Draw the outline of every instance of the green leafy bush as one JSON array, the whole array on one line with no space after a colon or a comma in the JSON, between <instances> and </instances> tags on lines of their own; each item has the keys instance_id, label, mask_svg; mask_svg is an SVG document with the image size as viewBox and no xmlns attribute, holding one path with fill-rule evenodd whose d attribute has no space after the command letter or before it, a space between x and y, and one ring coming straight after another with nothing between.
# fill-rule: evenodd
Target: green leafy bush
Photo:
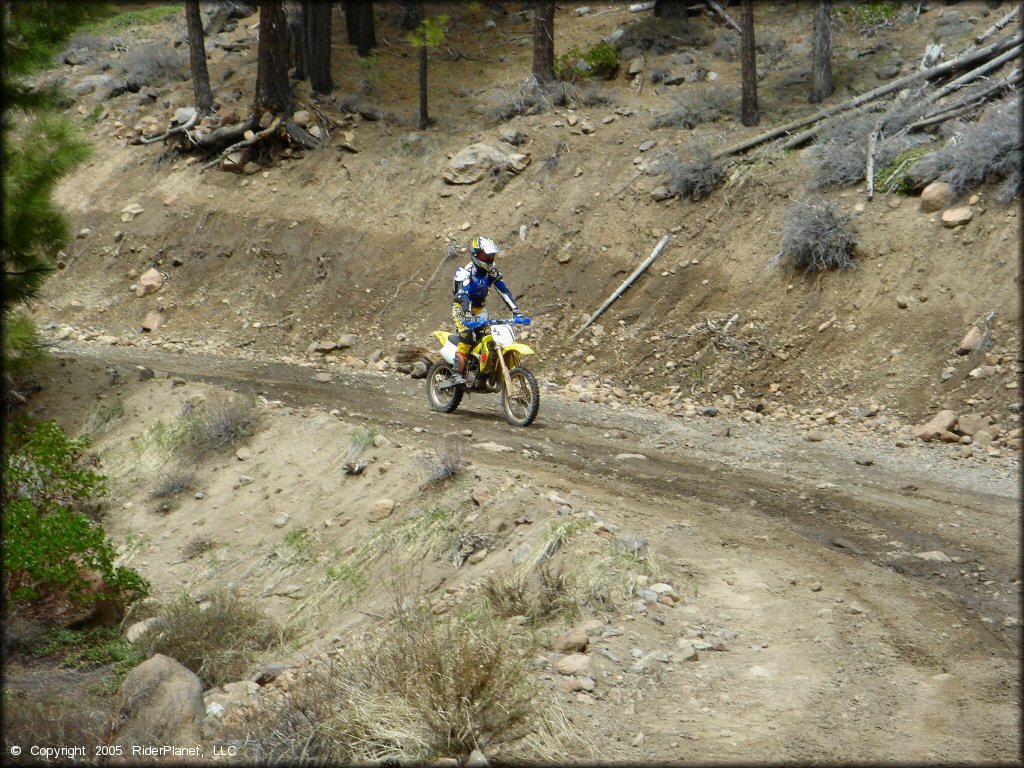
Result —
<instances>
[{"instance_id":1,"label":"green leafy bush","mask_svg":"<svg viewBox=\"0 0 1024 768\"><path fill-rule=\"evenodd\" d=\"M611 45L602 42L595 45L584 53L576 46L572 46L556 58L554 67L556 76L561 80L574 81L587 77L606 79L613 77L619 65L617 52Z\"/></svg>"},{"instance_id":2,"label":"green leafy bush","mask_svg":"<svg viewBox=\"0 0 1024 768\"><path fill-rule=\"evenodd\" d=\"M118 552L100 525L82 511L105 492L105 478L91 467L83 457L89 438L69 439L54 421L43 421L31 428L25 423L15 424L11 436L13 449L6 458L2 494L4 508L3 533L4 596L13 607L22 606L54 594L64 594L75 604L87 604L103 597L129 603L148 593L148 582L133 570L113 565ZM91 587L90 577L100 577L107 593L101 594Z\"/></svg>"}]
</instances>

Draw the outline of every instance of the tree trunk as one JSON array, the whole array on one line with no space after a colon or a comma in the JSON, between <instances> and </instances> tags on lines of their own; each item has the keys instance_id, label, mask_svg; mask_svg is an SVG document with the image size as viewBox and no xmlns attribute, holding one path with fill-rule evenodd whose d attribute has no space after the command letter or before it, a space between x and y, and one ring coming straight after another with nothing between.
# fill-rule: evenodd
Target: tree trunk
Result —
<instances>
[{"instance_id":1,"label":"tree trunk","mask_svg":"<svg viewBox=\"0 0 1024 768\"><path fill-rule=\"evenodd\" d=\"M196 111L200 116L212 113L213 97L209 79L205 50L205 43L199 5L199 0L185 0L185 10L189 41L191 74L193 85Z\"/></svg>"},{"instance_id":2,"label":"tree trunk","mask_svg":"<svg viewBox=\"0 0 1024 768\"><path fill-rule=\"evenodd\" d=\"M808 99L809 103L819 103L829 96L834 90L831 65L831 39L830 16L831 0L816 0L816 4L813 28L812 80L811 89Z\"/></svg>"},{"instance_id":3,"label":"tree trunk","mask_svg":"<svg viewBox=\"0 0 1024 768\"><path fill-rule=\"evenodd\" d=\"M377 44L375 37L373 0L349 0L346 7L346 16L351 11L355 28L355 43L358 56L363 57L369 56L372 50Z\"/></svg>"},{"instance_id":4,"label":"tree trunk","mask_svg":"<svg viewBox=\"0 0 1024 768\"><path fill-rule=\"evenodd\" d=\"M401 30L405 32L409 32L415 30L423 19L424 15L423 4L423 0L402 0L398 3L399 7L399 14L398 25Z\"/></svg>"},{"instance_id":5,"label":"tree trunk","mask_svg":"<svg viewBox=\"0 0 1024 768\"><path fill-rule=\"evenodd\" d=\"M678 19L687 19L687 12L688 0L656 0L653 11L653 16L660 17Z\"/></svg>"},{"instance_id":6,"label":"tree trunk","mask_svg":"<svg viewBox=\"0 0 1024 768\"><path fill-rule=\"evenodd\" d=\"M538 83L545 83L554 79L554 52L553 33L555 4L554 0L535 0L533 35L533 62L532 71Z\"/></svg>"},{"instance_id":7,"label":"tree trunk","mask_svg":"<svg viewBox=\"0 0 1024 768\"><path fill-rule=\"evenodd\" d=\"M424 130L429 126L428 107L427 82L428 50L426 45L422 45L419 49L419 84L420 106L420 119L419 126L420 130Z\"/></svg>"},{"instance_id":8,"label":"tree trunk","mask_svg":"<svg viewBox=\"0 0 1024 768\"><path fill-rule=\"evenodd\" d=\"M741 123L746 126L758 125L759 120L759 113L757 99L757 78L754 23L753 0L743 0L742 6L741 61L742 83L741 112Z\"/></svg>"},{"instance_id":9,"label":"tree trunk","mask_svg":"<svg viewBox=\"0 0 1024 768\"><path fill-rule=\"evenodd\" d=\"M254 106L258 118L264 111L269 111L273 114L288 114L292 103L287 70L287 30L284 9L282 0L259 0L259 33L257 71Z\"/></svg>"},{"instance_id":10,"label":"tree trunk","mask_svg":"<svg viewBox=\"0 0 1024 768\"><path fill-rule=\"evenodd\" d=\"M355 45L358 39L359 17L360 12L358 7L361 3L360 0L343 0L343 7L346 24L346 33L349 44Z\"/></svg>"},{"instance_id":11,"label":"tree trunk","mask_svg":"<svg viewBox=\"0 0 1024 768\"><path fill-rule=\"evenodd\" d=\"M330 71L331 53L331 8L330 3L313 0L302 0L304 44L304 61L312 92L320 94L328 94L334 89Z\"/></svg>"},{"instance_id":12,"label":"tree trunk","mask_svg":"<svg viewBox=\"0 0 1024 768\"><path fill-rule=\"evenodd\" d=\"M308 76L307 63L309 59L306 34L307 14L305 1L298 10L286 6L285 12L287 31L287 65L291 72L291 78L298 80L306 80Z\"/></svg>"}]
</instances>

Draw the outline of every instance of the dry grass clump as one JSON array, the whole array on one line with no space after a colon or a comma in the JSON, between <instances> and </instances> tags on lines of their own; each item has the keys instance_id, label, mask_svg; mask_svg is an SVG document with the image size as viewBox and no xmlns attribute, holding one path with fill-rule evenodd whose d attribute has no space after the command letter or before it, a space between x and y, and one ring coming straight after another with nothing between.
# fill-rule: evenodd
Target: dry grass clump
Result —
<instances>
[{"instance_id":1,"label":"dry grass clump","mask_svg":"<svg viewBox=\"0 0 1024 768\"><path fill-rule=\"evenodd\" d=\"M655 115L650 124L652 130L665 127L691 129L701 124L708 123L726 116L735 116L739 101L738 92L733 88L709 86L698 90L686 90L676 98L675 103L665 111Z\"/></svg>"},{"instance_id":2,"label":"dry grass clump","mask_svg":"<svg viewBox=\"0 0 1024 768\"><path fill-rule=\"evenodd\" d=\"M570 620L579 615L579 606L570 590L568 581L560 568L552 568L545 562L531 574L511 574L499 573L490 575L483 584L482 593L495 613L503 617L526 616L532 624L538 625L557 616Z\"/></svg>"},{"instance_id":3,"label":"dry grass clump","mask_svg":"<svg viewBox=\"0 0 1024 768\"><path fill-rule=\"evenodd\" d=\"M211 536L203 534L196 534L189 538L182 548L182 553L187 560L193 559L215 548L217 543L215 539Z\"/></svg>"},{"instance_id":4,"label":"dry grass clump","mask_svg":"<svg viewBox=\"0 0 1024 768\"><path fill-rule=\"evenodd\" d=\"M786 210L781 255L781 260L793 268L807 271L849 268L852 264L851 257L856 240L848 228L851 216L842 212L835 204L821 199L797 201Z\"/></svg>"},{"instance_id":5,"label":"dry grass clump","mask_svg":"<svg viewBox=\"0 0 1024 768\"><path fill-rule=\"evenodd\" d=\"M185 595L158 608L155 615L158 620L139 640L138 647L148 657L158 652L175 659L198 675L206 688L237 680L243 677L256 654L283 645L288 633L268 617L255 605L228 591L213 592L202 604Z\"/></svg>"},{"instance_id":6,"label":"dry grass clump","mask_svg":"<svg viewBox=\"0 0 1024 768\"><path fill-rule=\"evenodd\" d=\"M455 436L446 435L437 446L433 455L423 457L423 464L428 483L438 483L458 476L463 470L465 465L464 454L464 443Z\"/></svg>"},{"instance_id":7,"label":"dry grass clump","mask_svg":"<svg viewBox=\"0 0 1024 768\"><path fill-rule=\"evenodd\" d=\"M26 764L36 764L41 758L29 756L27 745L47 745L53 747L61 745L103 745L109 743L112 729L111 715L112 707L108 698L81 689L73 694L51 692L47 695L40 695L35 691L19 688L12 690L6 683L3 694L3 741L7 764L16 765L22 760ZM12 757L11 749L19 745L24 751L22 759ZM88 754L81 762L88 762L93 757Z\"/></svg>"},{"instance_id":8,"label":"dry grass clump","mask_svg":"<svg viewBox=\"0 0 1024 768\"><path fill-rule=\"evenodd\" d=\"M526 649L513 645L487 615L472 614L435 616L425 605L399 611L373 638L326 665L311 668L279 698L266 697L244 715L244 720L221 735L244 747L245 757L268 763L295 760L329 763L363 763L374 761L422 762L439 756L464 756L477 747L489 754L499 746L521 741L533 732L549 729L550 716L537 704L536 691L527 676ZM534 759L551 759L557 752L535 752Z\"/></svg>"},{"instance_id":9,"label":"dry grass clump","mask_svg":"<svg viewBox=\"0 0 1024 768\"><path fill-rule=\"evenodd\" d=\"M187 408L184 442L183 448L187 454L197 458L212 453L239 446L255 432L258 422L258 413L254 399L238 396L212 397L195 408Z\"/></svg>"},{"instance_id":10,"label":"dry grass clump","mask_svg":"<svg viewBox=\"0 0 1024 768\"><path fill-rule=\"evenodd\" d=\"M666 150L659 152L653 164L653 173L667 175L666 187L672 195L693 201L699 201L713 192L724 174L724 166L714 159L709 145L705 142L696 142L685 147L678 153Z\"/></svg>"},{"instance_id":11,"label":"dry grass clump","mask_svg":"<svg viewBox=\"0 0 1024 768\"><path fill-rule=\"evenodd\" d=\"M185 48L175 49L164 43L153 42L139 45L129 50L123 58L122 65L125 77L131 88L149 85L158 85L169 82L188 79L190 70L188 56Z\"/></svg>"},{"instance_id":12,"label":"dry grass clump","mask_svg":"<svg viewBox=\"0 0 1024 768\"><path fill-rule=\"evenodd\" d=\"M177 463L169 470L161 474L156 485L150 492L150 499L165 499L177 496L191 490L195 487L195 477L196 471L193 466L182 463Z\"/></svg>"},{"instance_id":13,"label":"dry grass clump","mask_svg":"<svg viewBox=\"0 0 1024 768\"><path fill-rule=\"evenodd\" d=\"M1015 94L990 105L977 123L958 125L950 138L943 147L924 156L913 165L914 180L926 183L936 180L947 181L955 197L959 197L990 178L1005 180L998 196L1006 204L1021 191L1022 141L1020 129L1020 96Z\"/></svg>"}]
</instances>

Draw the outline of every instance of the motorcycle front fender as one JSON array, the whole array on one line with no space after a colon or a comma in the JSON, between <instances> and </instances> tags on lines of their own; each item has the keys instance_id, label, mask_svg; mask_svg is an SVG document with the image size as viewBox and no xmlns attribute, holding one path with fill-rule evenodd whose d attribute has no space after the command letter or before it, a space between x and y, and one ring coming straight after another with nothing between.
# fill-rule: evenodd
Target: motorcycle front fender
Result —
<instances>
[{"instance_id":1,"label":"motorcycle front fender","mask_svg":"<svg viewBox=\"0 0 1024 768\"><path fill-rule=\"evenodd\" d=\"M517 352L523 355L535 354L534 350L524 343L518 342L514 342L502 348L506 352Z\"/></svg>"}]
</instances>

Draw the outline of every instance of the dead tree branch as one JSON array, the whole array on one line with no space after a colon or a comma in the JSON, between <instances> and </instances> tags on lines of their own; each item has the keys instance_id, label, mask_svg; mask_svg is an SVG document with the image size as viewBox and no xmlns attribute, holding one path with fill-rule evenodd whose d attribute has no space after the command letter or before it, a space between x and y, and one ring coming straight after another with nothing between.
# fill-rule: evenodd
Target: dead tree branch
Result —
<instances>
[{"instance_id":1,"label":"dead tree branch","mask_svg":"<svg viewBox=\"0 0 1024 768\"><path fill-rule=\"evenodd\" d=\"M725 22L737 32L741 32L741 27L725 10L719 3L714 0L706 0L706 5L714 12L724 19Z\"/></svg>"},{"instance_id":2,"label":"dead tree branch","mask_svg":"<svg viewBox=\"0 0 1024 768\"><path fill-rule=\"evenodd\" d=\"M265 129L257 133L250 139L242 141L228 147L222 151L219 157L202 166L200 170L204 171L219 164L230 154L240 149L254 145L267 139L275 132L281 123L281 117L275 117L269 126Z\"/></svg>"}]
</instances>

